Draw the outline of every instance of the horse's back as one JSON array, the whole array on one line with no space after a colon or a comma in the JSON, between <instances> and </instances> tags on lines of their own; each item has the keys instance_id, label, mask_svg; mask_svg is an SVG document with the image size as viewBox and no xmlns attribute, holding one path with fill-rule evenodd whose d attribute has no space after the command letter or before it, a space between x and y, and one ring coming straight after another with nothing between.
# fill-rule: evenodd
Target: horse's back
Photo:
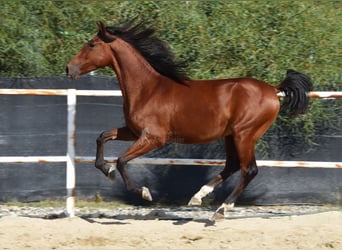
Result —
<instances>
[{"instance_id":1,"label":"horse's back","mask_svg":"<svg viewBox=\"0 0 342 250\"><path fill-rule=\"evenodd\" d=\"M245 101L244 105L251 106L255 104L260 107L264 104L272 102L276 107L279 103L279 99L277 96L276 89L272 86L262 81L252 78L235 78L234 81L234 86L231 90L233 93L233 98L238 97Z\"/></svg>"},{"instance_id":2,"label":"horse's back","mask_svg":"<svg viewBox=\"0 0 342 250\"><path fill-rule=\"evenodd\" d=\"M272 86L262 81L252 78L234 78L230 79L225 79L202 81L194 81L191 83L189 91L194 93L192 98L195 100L196 95L214 103L221 102L227 109L242 111L246 109L266 109L270 112L273 110L278 113L279 109L279 99L276 93L276 89Z\"/></svg>"}]
</instances>

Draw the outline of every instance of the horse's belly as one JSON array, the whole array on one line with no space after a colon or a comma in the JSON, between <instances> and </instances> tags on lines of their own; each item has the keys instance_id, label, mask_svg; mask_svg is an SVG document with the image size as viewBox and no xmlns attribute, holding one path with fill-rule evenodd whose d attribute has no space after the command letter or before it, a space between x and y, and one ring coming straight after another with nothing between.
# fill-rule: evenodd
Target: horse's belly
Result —
<instances>
[{"instance_id":1,"label":"horse's belly","mask_svg":"<svg viewBox=\"0 0 342 250\"><path fill-rule=\"evenodd\" d=\"M197 144L208 143L216 140L230 133L226 128L226 124L218 126L209 125L207 122L202 122L201 124L193 125L188 124L187 128L181 128L173 130L168 133L168 141L171 142L187 144Z\"/></svg>"}]
</instances>

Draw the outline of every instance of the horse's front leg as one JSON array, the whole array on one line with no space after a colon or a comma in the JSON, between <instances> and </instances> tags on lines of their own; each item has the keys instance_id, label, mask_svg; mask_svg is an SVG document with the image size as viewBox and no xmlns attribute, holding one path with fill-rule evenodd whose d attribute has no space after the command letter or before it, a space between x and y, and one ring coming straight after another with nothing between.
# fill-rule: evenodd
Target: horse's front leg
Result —
<instances>
[{"instance_id":1,"label":"horse's front leg","mask_svg":"<svg viewBox=\"0 0 342 250\"><path fill-rule=\"evenodd\" d=\"M117 128L112 130L102 132L96 141L97 143L97 149L96 154L95 167L99 169L103 172L103 174L110 178L112 180L116 179L115 178L115 167L106 165L104 159L104 145L107 141L114 140L119 140L130 141L137 140L137 137L133 134L129 128L125 127L121 128Z\"/></svg>"},{"instance_id":2,"label":"horse's front leg","mask_svg":"<svg viewBox=\"0 0 342 250\"><path fill-rule=\"evenodd\" d=\"M128 191L135 193L141 196L144 200L152 201L152 197L148 188L146 187L142 187L140 188L136 187L127 174L126 169L127 163L131 160L144 154L152 150L162 146L166 142L160 137L154 136L148 133L147 130L143 130L141 135L137 141L133 144L118 158L117 167L123 179L125 185Z\"/></svg>"}]
</instances>

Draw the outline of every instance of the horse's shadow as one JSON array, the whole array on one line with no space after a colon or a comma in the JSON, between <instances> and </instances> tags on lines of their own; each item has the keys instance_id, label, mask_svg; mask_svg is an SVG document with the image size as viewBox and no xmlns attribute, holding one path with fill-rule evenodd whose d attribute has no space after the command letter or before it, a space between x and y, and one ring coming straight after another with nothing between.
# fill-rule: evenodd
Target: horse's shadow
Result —
<instances>
[{"instance_id":1,"label":"horse's shadow","mask_svg":"<svg viewBox=\"0 0 342 250\"><path fill-rule=\"evenodd\" d=\"M148 213L143 215L141 214L120 214L112 216L106 215L101 214L100 216L88 215L80 215L79 217L90 223L96 223L104 225L122 225L129 224L128 220L166 220L173 221L173 225L183 225L190 222L195 222L204 224L205 227L210 226L214 226L216 221L209 219L199 218L185 217L176 215L172 215L167 213L163 210L159 209L155 209ZM98 221L99 217L101 219L113 219L113 221Z\"/></svg>"}]
</instances>

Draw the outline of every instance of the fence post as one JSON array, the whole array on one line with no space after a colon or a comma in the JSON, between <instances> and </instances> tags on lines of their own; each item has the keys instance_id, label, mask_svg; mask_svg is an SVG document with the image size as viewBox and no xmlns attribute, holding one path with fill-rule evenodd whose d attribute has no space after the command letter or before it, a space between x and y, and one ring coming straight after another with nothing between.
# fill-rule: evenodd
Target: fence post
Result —
<instances>
[{"instance_id":1,"label":"fence post","mask_svg":"<svg viewBox=\"0 0 342 250\"><path fill-rule=\"evenodd\" d=\"M75 185L76 181L75 158L75 140L76 132L75 134L76 114L76 104L77 98L76 93L76 89L68 89L67 102L68 106L67 121L67 152L66 156L67 161L66 168L66 186L67 194L66 203L67 217L74 217L75 213Z\"/></svg>"}]
</instances>

